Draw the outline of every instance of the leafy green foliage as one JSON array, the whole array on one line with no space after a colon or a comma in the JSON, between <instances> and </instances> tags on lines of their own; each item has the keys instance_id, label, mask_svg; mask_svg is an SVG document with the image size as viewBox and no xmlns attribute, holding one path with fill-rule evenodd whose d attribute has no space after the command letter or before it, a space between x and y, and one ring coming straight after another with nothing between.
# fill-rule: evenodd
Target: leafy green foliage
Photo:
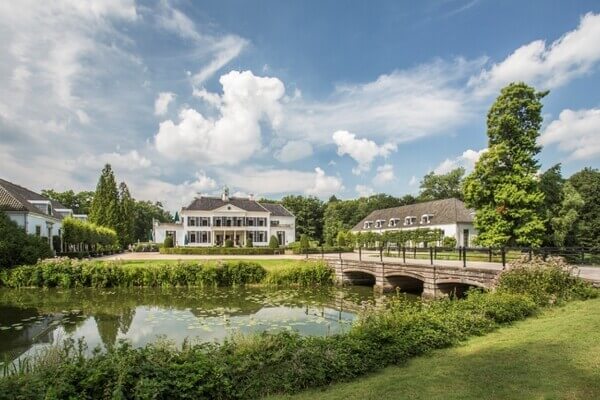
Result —
<instances>
[{"instance_id":1,"label":"leafy green foliage","mask_svg":"<svg viewBox=\"0 0 600 400\"><path fill-rule=\"evenodd\" d=\"M224 242L224 247L227 248L232 248L234 247L234 243L233 240L229 239L226 239Z\"/></svg>"},{"instance_id":2,"label":"leafy green foliage","mask_svg":"<svg viewBox=\"0 0 600 400\"><path fill-rule=\"evenodd\" d=\"M119 220L117 226L121 245L126 246L134 242L135 226L135 201L131 196L127 185L122 181L119 186L118 200Z\"/></svg>"},{"instance_id":3,"label":"leafy green foliage","mask_svg":"<svg viewBox=\"0 0 600 400\"><path fill-rule=\"evenodd\" d=\"M162 205L160 202L140 201L134 201L134 241L140 240L141 241L147 241L152 239L152 221L156 220L160 222L172 222L173 218L169 212L164 210Z\"/></svg>"},{"instance_id":4,"label":"leafy green foliage","mask_svg":"<svg viewBox=\"0 0 600 400\"><path fill-rule=\"evenodd\" d=\"M317 240L322 240L323 232L323 221L324 203L316 197L310 196L289 195L282 198L281 203L284 207L294 214L296 218L296 236L306 235Z\"/></svg>"},{"instance_id":5,"label":"leafy green foliage","mask_svg":"<svg viewBox=\"0 0 600 400\"><path fill-rule=\"evenodd\" d=\"M476 210L475 224L479 232L477 239L478 243L485 246L498 246L515 245L540 246L545 230L543 217L538 214L545 196L539 189L535 176L539 167L535 157L540 151L537 141L542 121L541 111L542 107L541 99L547 94L538 92L523 83L512 83L503 89L488 113L487 123L488 131L488 151L481 156L472 174L465 179L464 194L467 205Z\"/></svg>"},{"instance_id":6,"label":"leafy green foliage","mask_svg":"<svg viewBox=\"0 0 600 400\"><path fill-rule=\"evenodd\" d=\"M446 235L443 239L442 244L443 247L448 247L455 248L457 244L457 241L455 237L447 236Z\"/></svg>"},{"instance_id":7,"label":"leafy green foliage","mask_svg":"<svg viewBox=\"0 0 600 400\"><path fill-rule=\"evenodd\" d=\"M192 262L173 264L131 265L125 266L118 262L110 262L106 263L90 261L81 261L65 258L42 261L34 265L18 267L4 272L0 275L0 283L5 286L14 288L23 287L59 287L63 288L84 287L106 288L115 287L147 287L170 286L230 286L260 283L265 279L267 272L259 263L241 261L214 263L204 263Z\"/></svg>"},{"instance_id":8,"label":"leafy green foliage","mask_svg":"<svg viewBox=\"0 0 600 400\"><path fill-rule=\"evenodd\" d=\"M68 217L62 220L63 238L64 244L66 245L67 251L72 250L79 245L83 245L88 251L99 246L104 247L111 247L117 245L117 235L114 230L88 222Z\"/></svg>"},{"instance_id":9,"label":"leafy green foliage","mask_svg":"<svg viewBox=\"0 0 600 400\"><path fill-rule=\"evenodd\" d=\"M548 258L545 262L542 258L536 257L531 261L523 261L515 263L509 270L503 272L500 276L498 284L498 291L529 295L538 305L546 305L576 299L585 299L598 296L598 292L588 283L576 277L571 273L572 268L559 258Z\"/></svg>"},{"instance_id":10,"label":"leafy green foliage","mask_svg":"<svg viewBox=\"0 0 600 400\"><path fill-rule=\"evenodd\" d=\"M280 244L279 243L278 238L274 235L273 234L270 238L269 243L269 248L274 249L278 249Z\"/></svg>"},{"instance_id":11,"label":"leafy green foliage","mask_svg":"<svg viewBox=\"0 0 600 400\"><path fill-rule=\"evenodd\" d=\"M74 214L89 214L94 195L94 192L90 191L84 191L76 193L72 190L68 190L63 192L58 192L51 189L45 189L40 193L46 198L57 201L63 205L73 210Z\"/></svg>"},{"instance_id":12,"label":"leafy green foliage","mask_svg":"<svg viewBox=\"0 0 600 400\"><path fill-rule=\"evenodd\" d=\"M309 249L310 245L309 235L303 234L300 239L300 249L303 251Z\"/></svg>"},{"instance_id":13,"label":"leafy green foliage","mask_svg":"<svg viewBox=\"0 0 600 400\"><path fill-rule=\"evenodd\" d=\"M563 185L561 199L560 208L555 212L553 217L550 217L550 223L552 230L553 244L560 247L565 245L567 237L573 230L574 227L579 218L579 212L585 203L579 194L568 181Z\"/></svg>"},{"instance_id":14,"label":"leafy green foliage","mask_svg":"<svg viewBox=\"0 0 600 400\"><path fill-rule=\"evenodd\" d=\"M163 244L163 249L169 249L174 247L174 243L173 238L172 236L168 236L164 239Z\"/></svg>"},{"instance_id":15,"label":"leafy green foliage","mask_svg":"<svg viewBox=\"0 0 600 400\"><path fill-rule=\"evenodd\" d=\"M600 249L600 200L600 173L599 169L585 168L583 170L571 176L568 181L574 188L582 198L584 203L579 212L579 218L574 228L574 234L577 245L596 249Z\"/></svg>"},{"instance_id":16,"label":"leafy green foliage","mask_svg":"<svg viewBox=\"0 0 600 400\"><path fill-rule=\"evenodd\" d=\"M451 198L457 198L462 200L463 196L462 189L463 178L465 173L465 169L461 167L453 170L445 174L437 174L434 172L427 173L420 182L420 188L419 201L427 201Z\"/></svg>"},{"instance_id":17,"label":"leafy green foliage","mask_svg":"<svg viewBox=\"0 0 600 400\"><path fill-rule=\"evenodd\" d=\"M253 243L252 238L248 237L246 239L246 247L249 248L253 248Z\"/></svg>"},{"instance_id":18,"label":"leafy green foliage","mask_svg":"<svg viewBox=\"0 0 600 400\"><path fill-rule=\"evenodd\" d=\"M32 235L27 235L23 228L20 227L4 213L0 211L0 269L12 267L16 265L29 264L37 262L38 260L54 256L46 238L37 237Z\"/></svg>"},{"instance_id":19,"label":"leafy green foliage","mask_svg":"<svg viewBox=\"0 0 600 400\"><path fill-rule=\"evenodd\" d=\"M303 263L285 268L277 269L273 270L268 273L264 282L265 284L274 285L297 285L302 286L329 285L333 284L334 274L333 276L333 271L325 262L303 262Z\"/></svg>"},{"instance_id":20,"label":"leafy green foliage","mask_svg":"<svg viewBox=\"0 0 600 400\"><path fill-rule=\"evenodd\" d=\"M110 164L106 164L102 171L101 175L99 179L90 209L89 218L90 222L113 229L117 232L119 223L119 199L117 186L114 175Z\"/></svg>"}]
</instances>

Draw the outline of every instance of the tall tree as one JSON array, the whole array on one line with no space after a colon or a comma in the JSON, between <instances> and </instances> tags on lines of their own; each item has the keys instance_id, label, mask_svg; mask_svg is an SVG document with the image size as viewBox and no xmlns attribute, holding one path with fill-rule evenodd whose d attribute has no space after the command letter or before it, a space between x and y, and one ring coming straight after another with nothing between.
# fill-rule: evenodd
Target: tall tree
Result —
<instances>
[{"instance_id":1,"label":"tall tree","mask_svg":"<svg viewBox=\"0 0 600 400\"><path fill-rule=\"evenodd\" d=\"M121 245L126 246L134 242L135 209L135 200L133 199L125 182L121 182L119 186L119 191L118 195L119 199L118 216L119 221L117 231Z\"/></svg>"},{"instance_id":2,"label":"tall tree","mask_svg":"<svg viewBox=\"0 0 600 400\"><path fill-rule=\"evenodd\" d=\"M571 184L568 182L563 185L561 198L562 198L561 206L551 218L551 222L553 243L556 246L561 247L565 245L569 234L573 232L575 224L578 220L580 209L583 207L584 203L583 199Z\"/></svg>"},{"instance_id":3,"label":"tall tree","mask_svg":"<svg viewBox=\"0 0 600 400\"><path fill-rule=\"evenodd\" d=\"M563 201L564 184L564 180L562 176L560 164L555 164L539 176L539 187L544 196L544 200L540 208L540 214L545 220L545 224L546 236L544 234L543 245L548 246L552 246L556 245L554 230L552 219L557 216L561 209Z\"/></svg>"},{"instance_id":4,"label":"tall tree","mask_svg":"<svg viewBox=\"0 0 600 400\"><path fill-rule=\"evenodd\" d=\"M420 190L419 200L426 201L453 198L463 199L462 188L463 179L465 172L465 168L459 167L445 174L435 174L433 171L425 175L420 183Z\"/></svg>"},{"instance_id":5,"label":"tall tree","mask_svg":"<svg viewBox=\"0 0 600 400\"><path fill-rule=\"evenodd\" d=\"M302 235L306 235L314 240L322 241L323 231L323 219L324 205L322 201L316 197L310 196L289 195L282 198L281 204L296 216L296 238Z\"/></svg>"},{"instance_id":6,"label":"tall tree","mask_svg":"<svg viewBox=\"0 0 600 400\"><path fill-rule=\"evenodd\" d=\"M110 164L106 164L102 171L101 175L98 182L90 210L89 217L89 221L98 225L108 227L118 231L119 219L119 200L118 191L113 171Z\"/></svg>"},{"instance_id":7,"label":"tall tree","mask_svg":"<svg viewBox=\"0 0 600 400\"><path fill-rule=\"evenodd\" d=\"M596 249L600 249L600 200L600 173L599 169L585 168L570 177L568 181L582 197L584 203L579 212L579 219L575 227L575 234L577 245Z\"/></svg>"},{"instance_id":8,"label":"tall tree","mask_svg":"<svg viewBox=\"0 0 600 400\"><path fill-rule=\"evenodd\" d=\"M173 218L169 212L164 210L162 204L158 202L153 203L149 201L135 201L134 206L134 241L143 241L143 242L151 240L152 236L152 223L154 219L160 222L173 222Z\"/></svg>"},{"instance_id":9,"label":"tall tree","mask_svg":"<svg viewBox=\"0 0 600 400\"><path fill-rule=\"evenodd\" d=\"M542 105L541 100L548 92L539 92L523 83L513 83L502 89L487 115L488 152L484 153L476 164L474 172L465 179L464 194L467 205L476 209L475 225L479 231L478 243L487 246L522 245L541 246L545 230L543 217L537 215L545 197L539 189L536 174L539 168L536 156L541 149L537 144L542 120Z\"/></svg>"}]
</instances>

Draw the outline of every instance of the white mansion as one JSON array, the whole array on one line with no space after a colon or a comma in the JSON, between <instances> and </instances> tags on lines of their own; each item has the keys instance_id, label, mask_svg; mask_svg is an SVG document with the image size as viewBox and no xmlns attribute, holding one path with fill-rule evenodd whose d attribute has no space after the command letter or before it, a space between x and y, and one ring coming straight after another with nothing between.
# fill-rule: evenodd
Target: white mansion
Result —
<instances>
[{"instance_id":1,"label":"white mansion","mask_svg":"<svg viewBox=\"0 0 600 400\"><path fill-rule=\"evenodd\" d=\"M226 240L232 240L235 246L245 246L249 238L256 247L268 245L271 236L277 236L280 245L286 245L295 241L295 216L282 205L255 201L252 195L246 198L229 197L229 192L226 187L221 197L198 196L187 207L183 207L179 213L180 221L173 223L160 223L156 221L153 224L153 241L160 243L168 236L173 236L174 246L222 246Z\"/></svg>"},{"instance_id":2,"label":"white mansion","mask_svg":"<svg viewBox=\"0 0 600 400\"><path fill-rule=\"evenodd\" d=\"M379 233L390 231L424 229L440 229L444 236L454 237L458 246L469 247L473 245L473 240L477 233L473 223L474 217L474 210L468 209L462 201L455 198L450 198L379 210L375 210L356 225L352 230L353 232L366 231L373 231Z\"/></svg>"}]
</instances>

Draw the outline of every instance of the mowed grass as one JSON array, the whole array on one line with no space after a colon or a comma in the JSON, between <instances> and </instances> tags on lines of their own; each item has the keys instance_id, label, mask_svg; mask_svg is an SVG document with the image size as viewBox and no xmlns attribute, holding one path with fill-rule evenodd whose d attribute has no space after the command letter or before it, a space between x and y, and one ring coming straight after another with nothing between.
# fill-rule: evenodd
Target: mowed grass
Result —
<instances>
[{"instance_id":1,"label":"mowed grass","mask_svg":"<svg viewBox=\"0 0 600 400\"><path fill-rule=\"evenodd\" d=\"M352 382L335 385L325 390L315 390L304 392L296 396L276 397L280 399L361 399L532 399L600 399L600 298L583 302L579 301L545 311L541 316L525 320L482 337L472 339L457 347L436 351L430 355L413 359L404 366L387 368L380 372Z\"/></svg>"},{"instance_id":2,"label":"mowed grass","mask_svg":"<svg viewBox=\"0 0 600 400\"><path fill-rule=\"evenodd\" d=\"M221 262L236 262L240 261L253 262L257 263L264 267L268 271L287 268L297 265L301 265L307 262L316 262L309 260L308 261L295 259L225 259ZM184 259L180 260L130 260L116 261L125 266L159 266L171 264L186 263L191 263L214 264L221 261L219 260L210 259L202 260L197 260ZM104 263L113 262L115 261L98 261Z\"/></svg>"}]
</instances>

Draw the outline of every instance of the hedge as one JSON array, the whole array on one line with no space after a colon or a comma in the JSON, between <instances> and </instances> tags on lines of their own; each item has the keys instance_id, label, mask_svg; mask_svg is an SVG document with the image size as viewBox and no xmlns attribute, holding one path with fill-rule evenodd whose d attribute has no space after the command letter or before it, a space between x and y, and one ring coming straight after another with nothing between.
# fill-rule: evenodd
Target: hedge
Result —
<instances>
[{"instance_id":1,"label":"hedge","mask_svg":"<svg viewBox=\"0 0 600 400\"><path fill-rule=\"evenodd\" d=\"M310 286L320 284L333 285L333 272L325 263L317 261L299 261L297 266L285 267L267 272L259 263L243 261L197 262L161 263L127 265L119 261L100 262L91 260L79 260L67 258L58 258L45 260L29 266L23 266L0 272L0 285L11 288L32 287L57 287L62 288L85 287L107 288L118 287L209 286L233 286L249 284L289 285Z\"/></svg>"},{"instance_id":2,"label":"hedge","mask_svg":"<svg viewBox=\"0 0 600 400\"><path fill-rule=\"evenodd\" d=\"M184 247L164 248L160 248L160 253L163 254L197 255L272 255L276 253L277 249L258 247L245 248L225 247Z\"/></svg>"}]
</instances>

